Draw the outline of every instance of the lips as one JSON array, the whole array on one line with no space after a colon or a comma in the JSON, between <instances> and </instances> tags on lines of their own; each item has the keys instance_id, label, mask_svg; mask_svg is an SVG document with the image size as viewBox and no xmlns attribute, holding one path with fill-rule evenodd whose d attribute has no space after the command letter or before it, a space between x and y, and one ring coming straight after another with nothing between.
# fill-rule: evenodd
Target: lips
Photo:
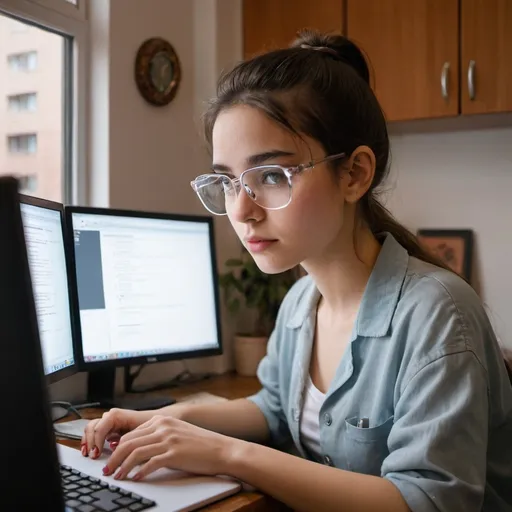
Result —
<instances>
[{"instance_id":1,"label":"lips","mask_svg":"<svg viewBox=\"0 0 512 512\"><path fill-rule=\"evenodd\" d=\"M249 251L253 253L259 253L264 251L277 242L277 240L261 238L262 237L250 237L245 240L246 241L246 245Z\"/></svg>"}]
</instances>

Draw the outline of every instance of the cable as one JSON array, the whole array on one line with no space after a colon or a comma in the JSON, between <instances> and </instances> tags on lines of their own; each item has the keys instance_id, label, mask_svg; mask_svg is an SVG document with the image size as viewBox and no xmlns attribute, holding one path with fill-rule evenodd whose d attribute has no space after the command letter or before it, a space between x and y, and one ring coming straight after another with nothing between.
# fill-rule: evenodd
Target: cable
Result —
<instances>
[{"instance_id":1,"label":"cable","mask_svg":"<svg viewBox=\"0 0 512 512\"><path fill-rule=\"evenodd\" d=\"M70 402L58 401L52 401L50 404L51 407L60 407L66 410L67 414L71 412L78 416L79 419L83 418L82 417L79 411ZM60 419L62 418L57 418Z\"/></svg>"},{"instance_id":2,"label":"cable","mask_svg":"<svg viewBox=\"0 0 512 512\"><path fill-rule=\"evenodd\" d=\"M52 401L50 404L51 407L60 407L66 410L67 414L72 413L76 415L80 419L82 419L82 416L79 411L86 408L90 408L99 407L101 404L98 402L94 402L79 404L74 405L69 402L63 401Z\"/></svg>"}]
</instances>

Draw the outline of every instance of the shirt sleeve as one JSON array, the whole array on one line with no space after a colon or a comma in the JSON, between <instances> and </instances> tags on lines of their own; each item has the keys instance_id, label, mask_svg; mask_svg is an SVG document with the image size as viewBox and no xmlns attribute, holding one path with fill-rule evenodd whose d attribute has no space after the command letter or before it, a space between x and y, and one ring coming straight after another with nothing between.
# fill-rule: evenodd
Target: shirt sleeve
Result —
<instances>
[{"instance_id":1,"label":"shirt sleeve","mask_svg":"<svg viewBox=\"0 0 512 512\"><path fill-rule=\"evenodd\" d=\"M388 439L389 454L382 465L382 476L390 481L398 488L412 512L451 511L477 512L482 509L486 479L486 458L489 411L487 373L474 353L469 350L461 350L440 356L419 369L407 384L395 407L395 421Z\"/></svg>"},{"instance_id":2,"label":"shirt sleeve","mask_svg":"<svg viewBox=\"0 0 512 512\"><path fill-rule=\"evenodd\" d=\"M270 337L267 347L267 353L258 366L257 376L263 388L254 395L247 398L256 404L264 415L268 425L272 445L278 447L283 446L290 441L290 434L280 395L279 374L278 333L279 321L278 325Z\"/></svg>"}]
</instances>

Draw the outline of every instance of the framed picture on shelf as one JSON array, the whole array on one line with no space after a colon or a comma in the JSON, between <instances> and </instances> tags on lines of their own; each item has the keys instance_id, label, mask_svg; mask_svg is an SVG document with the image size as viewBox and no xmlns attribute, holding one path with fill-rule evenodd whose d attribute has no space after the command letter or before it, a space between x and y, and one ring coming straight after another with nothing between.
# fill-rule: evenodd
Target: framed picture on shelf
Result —
<instances>
[{"instance_id":1,"label":"framed picture on shelf","mask_svg":"<svg viewBox=\"0 0 512 512\"><path fill-rule=\"evenodd\" d=\"M446 265L469 282L471 281L471 276L473 245L473 234L472 230L462 229L419 229L417 235L419 242L425 249L430 251L434 254Z\"/></svg>"}]
</instances>

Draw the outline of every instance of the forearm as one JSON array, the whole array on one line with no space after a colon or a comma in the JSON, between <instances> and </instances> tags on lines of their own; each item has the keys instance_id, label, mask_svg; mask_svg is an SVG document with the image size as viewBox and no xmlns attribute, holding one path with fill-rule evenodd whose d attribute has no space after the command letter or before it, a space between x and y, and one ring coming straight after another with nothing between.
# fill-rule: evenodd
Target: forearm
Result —
<instances>
[{"instance_id":1,"label":"forearm","mask_svg":"<svg viewBox=\"0 0 512 512\"><path fill-rule=\"evenodd\" d=\"M409 508L396 487L390 482L383 478L354 473L315 463L263 446L238 440L233 442L231 454L227 462L226 473L249 484L270 495L297 511L315 511L373 512L377 509L381 512L409 512Z\"/></svg>"},{"instance_id":2,"label":"forearm","mask_svg":"<svg viewBox=\"0 0 512 512\"><path fill-rule=\"evenodd\" d=\"M228 401L204 404L196 404L178 403L159 410L159 414L172 416L200 427L232 437L265 444L269 438L269 430L265 417L257 406L246 398Z\"/></svg>"}]
</instances>

